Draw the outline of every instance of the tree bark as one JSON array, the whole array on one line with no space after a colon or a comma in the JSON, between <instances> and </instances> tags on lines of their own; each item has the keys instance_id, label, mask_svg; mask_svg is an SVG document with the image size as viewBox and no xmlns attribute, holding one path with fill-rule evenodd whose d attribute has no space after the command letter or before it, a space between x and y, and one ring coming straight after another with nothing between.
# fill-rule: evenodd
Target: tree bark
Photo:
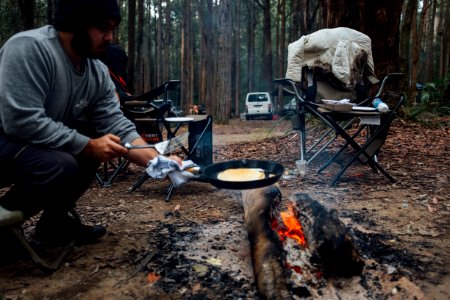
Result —
<instances>
[{"instance_id":1,"label":"tree bark","mask_svg":"<svg viewBox=\"0 0 450 300\"><path fill-rule=\"evenodd\" d=\"M412 32L413 16L415 15L415 11L417 3L417 0L406 0L406 4L404 8L403 19L401 25L400 50L400 71L406 74L407 82L405 91L409 91L411 87L411 80L410 65L412 54L411 48L412 38ZM409 99L413 94L407 93Z\"/></svg>"},{"instance_id":2,"label":"tree bark","mask_svg":"<svg viewBox=\"0 0 450 300\"><path fill-rule=\"evenodd\" d=\"M231 88L230 84L231 80L231 36L232 36L230 20L230 10L231 0L221 0L219 5L218 26L218 49L217 53L218 57L217 66L217 105L213 116L216 121L220 123L226 123L230 116Z\"/></svg>"},{"instance_id":3,"label":"tree bark","mask_svg":"<svg viewBox=\"0 0 450 300\"><path fill-rule=\"evenodd\" d=\"M272 48L272 32L271 28L272 24L271 17L271 0L263 0L261 6L263 13L263 46L262 48L263 52L262 59L263 57L262 78L262 89L266 91L271 91L273 86L272 82L274 78L273 77L273 63L272 59L273 55Z\"/></svg>"},{"instance_id":4,"label":"tree bark","mask_svg":"<svg viewBox=\"0 0 450 300\"><path fill-rule=\"evenodd\" d=\"M234 81L235 87L234 92L235 90L234 97L235 101L234 106L234 116L239 118L240 114L240 109L239 105L240 95L240 66L241 68L240 59L240 48L241 44L240 33L241 29L240 26L241 18L240 20L241 0L236 0L235 19L235 35L234 33L235 41L235 49L234 53L235 63Z\"/></svg>"},{"instance_id":5,"label":"tree bark","mask_svg":"<svg viewBox=\"0 0 450 300\"><path fill-rule=\"evenodd\" d=\"M247 92L253 92L255 88L255 33L256 21L255 2L252 0L247 0L247 8L248 12L247 25L247 79L248 85Z\"/></svg>"},{"instance_id":6,"label":"tree bark","mask_svg":"<svg viewBox=\"0 0 450 300\"><path fill-rule=\"evenodd\" d=\"M437 5L436 0L430 0L430 12L427 16L427 20L425 23L425 37L424 42L425 46L424 51L426 53L425 57L424 66L424 78L427 83L433 81L433 72L434 50L434 36L435 32L434 30L435 26L435 22L436 6Z\"/></svg>"},{"instance_id":7,"label":"tree bark","mask_svg":"<svg viewBox=\"0 0 450 300\"><path fill-rule=\"evenodd\" d=\"M136 60L136 91L139 95L144 92L144 82L143 73L144 75L143 69L144 65L143 58L144 31L144 1L138 1L138 5L137 9L138 15L137 31Z\"/></svg>"},{"instance_id":8,"label":"tree bark","mask_svg":"<svg viewBox=\"0 0 450 300\"><path fill-rule=\"evenodd\" d=\"M165 19L165 25L163 33L162 44L162 52L163 50L162 59L162 82L172 79L170 77L170 61L171 47L170 47L172 39L171 32L171 22L172 24L171 15L171 1L166 1L166 6L164 11Z\"/></svg>"},{"instance_id":9,"label":"tree bark","mask_svg":"<svg viewBox=\"0 0 450 300\"><path fill-rule=\"evenodd\" d=\"M135 93L136 89L135 84L136 56L136 33L135 29L136 25L136 0L129 0L128 3L128 79L130 91L131 93Z\"/></svg>"},{"instance_id":10,"label":"tree bark","mask_svg":"<svg viewBox=\"0 0 450 300\"><path fill-rule=\"evenodd\" d=\"M22 16L22 22L23 30L28 30L34 28L35 24L34 19L34 10L35 0L19 0L18 3Z\"/></svg>"},{"instance_id":11,"label":"tree bark","mask_svg":"<svg viewBox=\"0 0 450 300\"><path fill-rule=\"evenodd\" d=\"M393 72L398 72L399 66L399 25L402 8L403 0L389 0L371 1L360 0L356 1L344 0L323 0L321 4L326 11L326 18L325 27L329 28L342 26L352 28L368 35L372 41L372 51L374 59L375 69L376 74L381 78L388 73Z\"/></svg>"},{"instance_id":12,"label":"tree bark","mask_svg":"<svg viewBox=\"0 0 450 300\"><path fill-rule=\"evenodd\" d=\"M47 0L47 18L48 24L53 24L54 8L54 0Z\"/></svg>"},{"instance_id":13,"label":"tree bark","mask_svg":"<svg viewBox=\"0 0 450 300\"><path fill-rule=\"evenodd\" d=\"M214 26L213 5L212 0L201 1L199 8L199 14L201 26L200 66L199 71L200 80L199 81L199 104L204 104L208 113L212 113L214 111L215 95L215 88L214 84L215 80L215 56L213 55L215 46L213 30Z\"/></svg>"}]
</instances>

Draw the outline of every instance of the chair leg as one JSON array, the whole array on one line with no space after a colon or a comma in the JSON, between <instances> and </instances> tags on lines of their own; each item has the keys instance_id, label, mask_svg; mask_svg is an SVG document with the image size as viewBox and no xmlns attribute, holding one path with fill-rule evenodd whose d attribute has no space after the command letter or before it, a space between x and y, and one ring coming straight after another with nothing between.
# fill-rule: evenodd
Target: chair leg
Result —
<instances>
[{"instance_id":1,"label":"chair leg","mask_svg":"<svg viewBox=\"0 0 450 300\"><path fill-rule=\"evenodd\" d=\"M129 190L129 192L133 192L141 186L146 180L150 178L150 176L146 173L140 177L133 185Z\"/></svg>"},{"instance_id":2,"label":"chair leg","mask_svg":"<svg viewBox=\"0 0 450 300\"><path fill-rule=\"evenodd\" d=\"M61 265L72 251L75 245L75 241L71 241L66 245L61 253L52 261L48 262L41 258L29 243L22 234L18 228L12 226L11 230L16 237L20 243L29 254L33 262L38 268L47 273L55 272Z\"/></svg>"},{"instance_id":3,"label":"chair leg","mask_svg":"<svg viewBox=\"0 0 450 300\"><path fill-rule=\"evenodd\" d=\"M367 147L363 147L362 149L358 151L346 165L342 167L340 171L337 173L332 182L329 186L334 186L341 176L356 159L358 159L361 154L368 155L365 151ZM385 170L381 166L373 157L370 157L368 161L369 165L376 171L379 170L382 174L392 182L396 182L396 179L394 178Z\"/></svg>"},{"instance_id":4,"label":"chair leg","mask_svg":"<svg viewBox=\"0 0 450 300\"><path fill-rule=\"evenodd\" d=\"M169 188L168 188L166 197L165 201L168 202L170 201L170 199L175 187L173 183L170 183Z\"/></svg>"}]
</instances>

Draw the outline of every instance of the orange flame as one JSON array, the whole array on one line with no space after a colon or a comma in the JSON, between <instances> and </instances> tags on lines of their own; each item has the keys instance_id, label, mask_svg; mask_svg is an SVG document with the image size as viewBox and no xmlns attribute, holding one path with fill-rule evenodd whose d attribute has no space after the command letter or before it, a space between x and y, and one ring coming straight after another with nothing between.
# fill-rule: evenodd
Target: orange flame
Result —
<instances>
[{"instance_id":1,"label":"orange flame","mask_svg":"<svg viewBox=\"0 0 450 300\"><path fill-rule=\"evenodd\" d=\"M281 212L280 215L282 219L285 226L277 229L278 235L282 241L288 237L293 239L297 241L300 245L305 246L306 244L305 238L303 232L302 227L299 221L296 217L291 207L289 207L288 211Z\"/></svg>"}]
</instances>

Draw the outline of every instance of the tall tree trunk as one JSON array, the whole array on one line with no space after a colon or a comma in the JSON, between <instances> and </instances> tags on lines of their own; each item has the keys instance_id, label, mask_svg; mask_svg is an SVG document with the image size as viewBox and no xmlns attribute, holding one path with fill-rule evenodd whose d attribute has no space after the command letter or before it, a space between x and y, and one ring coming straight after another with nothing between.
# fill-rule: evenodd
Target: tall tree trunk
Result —
<instances>
[{"instance_id":1,"label":"tall tree trunk","mask_svg":"<svg viewBox=\"0 0 450 300\"><path fill-rule=\"evenodd\" d=\"M23 30L26 30L34 28L35 24L34 19L34 12L35 0L18 0L18 4L21 11L22 22Z\"/></svg>"},{"instance_id":2,"label":"tall tree trunk","mask_svg":"<svg viewBox=\"0 0 450 300\"><path fill-rule=\"evenodd\" d=\"M240 22L241 0L236 0L235 21L235 28L234 32L235 42L235 50L234 54L235 60L235 70L234 75L235 81L235 92L234 96L235 100L234 109L235 107L234 114L235 117L239 117L240 115L239 98L240 100L240 33Z\"/></svg>"},{"instance_id":3,"label":"tall tree trunk","mask_svg":"<svg viewBox=\"0 0 450 300\"><path fill-rule=\"evenodd\" d=\"M54 10L54 0L47 0L47 23L49 24L53 24Z\"/></svg>"},{"instance_id":4,"label":"tall tree trunk","mask_svg":"<svg viewBox=\"0 0 450 300\"><path fill-rule=\"evenodd\" d=\"M273 86L272 82L274 78L273 77L273 64L272 60L273 54L272 50L271 17L271 0L264 0L260 5L262 9L263 13L263 53L262 57L263 59L262 66L263 64L262 73L262 89L266 91L271 91Z\"/></svg>"},{"instance_id":5,"label":"tall tree trunk","mask_svg":"<svg viewBox=\"0 0 450 300\"><path fill-rule=\"evenodd\" d=\"M212 113L215 101L215 93L214 95L215 88L214 84L215 80L215 62L213 58L214 48L214 44L213 30L214 26L213 15L213 5L212 0L201 1L199 8L199 12L201 27L200 63L199 98L199 104L204 104L208 113Z\"/></svg>"},{"instance_id":6,"label":"tall tree trunk","mask_svg":"<svg viewBox=\"0 0 450 300\"><path fill-rule=\"evenodd\" d=\"M289 35L289 42L291 43L299 39L304 33L301 29L301 5L302 1L300 0L290 0L291 13L291 21Z\"/></svg>"},{"instance_id":7,"label":"tall tree trunk","mask_svg":"<svg viewBox=\"0 0 450 300\"><path fill-rule=\"evenodd\" d=\"M402 10L403 0L382 0L378 1L366 1L363 20L365 20L364 26L362 28L362 32L366 33L372 40L372 50L374 61L376 74L380 77L384 77L387 73L399 71L399 47L400 31L399 33L400 18Z\"/></svg>"},{"instance_id":8,"label":"tall tree trunk","mask_svg":"<svg viewBox=\"0 0 450 300\"><path fill-rule=\"evenodd\" d=\"M248 13L247 24L247 72L248 92L253 92L255 88L255 33L256 21L255 2L252 0L247 0L247 9Z\"/></svg>"},{"instance_id":9,"label":"tall tree trunk","mask_svg":"<svg viewBox=\"0 0 450 300\"><path fill-rule=\"evenodd\" d=\"M449 31L450 25L450 0L446 0L442 10L443 16L442 32L443 31L441 42L441 54L440 65L442 66L441 71L441 79L445 75L450 73L450 29ZM450 83L447 88L448 94L445 96L450 97Z\"/></svg>"},{"instance_id":10,"label":"tall tree trunk","mask_svg":"<svg viewBox=\"0 0 450 300\"><path fill-rule=\"evenodd\" d=\"M129 0L128 3L128 77L130 92L133 93L135 92L135 81L136 59L136 33L135 29L136 25L136 0Z\"/></svg>"},{"instance_id":11,"label":"tall tree trunk","mask_svg":"<svg viewBox=\"0 0 450 300\"><path fill-rule=\"evenodd\" d=\"M163 47L162 46L163 55L162 66L163 68L162 73L163 81L171 80L170 75L170 62L171 46L170 48L172 38L171 35L171 1L166 1L166 6L164 11L165 17L165 25L163 33L163 43L162 41Z\"/></svg>"},{"instance_id":12,"label":"tall tree trunk","mask_svg":"<svg viewBox=\"0 0 450 300\"><path fill-rule=\"evenodd\" d=\"M418 0L411 0L414 2L414 6L412 20L412 39L411 46L412 44L411 75L411 79L410 88L408 94L411 95L411 99L410 104L416 103L416 88L418 68L417 63L418 65L419 54L420 44L419 46L420 40L418 35L417 16L417 10Z\"/></svg>"},{"instance_id":13,"label":"tall tree trunk","mask_svg":"<svg viewBox=\"0 0 450 300\"><path fill-rule=\"evenodd\" d=\"M400 50L400 70L407 75L407 89L408 91L411 85L410 68L410 64L412 55L411 51L412 35L412 25L413 19L412 19L415 14L416 4L417 6L417 0L405 0L406 3L401 24Z\"/></svg>"},{"instance_id":14,"label":"tall tree trunk","mask_svg":"<svg viewBox=\"0 0 450 300\"><path fill-rule=\"evenodd\" d=\"M146 72L147 74L145 84L146 90L150 90L152 88L156 87L155 71L157 64L154 57L153 53L154 43L152 32L153 32L153 22L154 18L151 18L153 6L150 0L147 4L147 9L146 9L148 17L147 26L148 26L147 35L148 36L147 41L147 47L148 55L146 56L147 60L146 66Z\"/></svg>"},{"instance_id":15,"label":"tall tree trunk","mask_svg":"<svg viewBox=\"0 0 450 300\"><path fill-rule=\"evenodd\" d=\"M218 49L217 53L218 57L217 66L217 104L213 117L214 115L215 120L220 123L227 122L230 115L231 89L230 90L231 74L231 36L232 36L230 20L230 5L231 0L221 0L219 5L218 24Z\"/></svg>"},{"instance_id":16,"label":"tall tree trunk","mask_svg":"<svg viewBox=\"0 0 450 300\"><path fill-rule=\"evenodd\" d=\"M326 19L325 26L329 28L342 26L352 28L368 35L372 41L372 51L374 59L375 68L375 72L381 77L390 72L397 72L399 67L398 57L399 55L399 25L402 8L403 0L389 0L371 1L360 0L356 1L344 0L321 0L322 9L325 10Z\"/></svg>"},{"instance_id":17,"label":"tall tree trunk","mask_svg":"<svg viewBox=\"0 0 450 300\"><path fill-rule=\"evenodd\" d=\"M155 67L156 72L155 77L156 77L157 85L158 85L162 84L164 79L162 78L163 60L164 43L163 42L163 17L162 0L157 0L156 7L156 12L157 10L156 17L156 43L155 47L156 55L156 61L157 63Z\"/></svg>"},{"instance_id":18,"label":"tall tree trunk","mask_svg":"<svg viewBox=\"0 0 450 300\"><path fill-rule=\"evenodd\" d=\"M417 39L415 44L414 45L417 49L417 57L415 61L415 62L417 66L417 74L416 81L414 81L414 85L417 81L425 79L424 78L424 69L422 64L418 64L419 60L420 52L424 47L423 46L424 40L423 38L426 33L425 30L425 23L427 19L428 13L429 15L430 1L432 0L423 0L423 4L422 9L420 16L419 24L417 28Z\"/></svg>"},{"instance_id":19,"label":"tall tree trunk","mask_svg":"<svg viewBox=\"0 0 450 300\"><path fill-rule=\"evenodd\" d=\"M277 77L280 78L284 77L285 67L285 48L286 38L285 40L286 32L286 0L278 0L278 14L277 29L278 27L277 34L277 63L278 67L277 72ZM278 113L278 108L282 106L283 103L282 88L281 86L278 86L278 94L276 104L276 108Z\"/></svg>"},{"instance_id":20,"label":"tall tree trunk","mask_svg":"<svg viewBox=\"0 0 450 300\"><path fill-rule=\"evenodd\" d=\"M143 69L144 65L143 60L143 55L144 33L144 1L138 1L138 5L137 9L138 15L137 34L136 57L136 91L139 95L144 92L144 86Z\"/></svg>"},{"instance_id":21,"label":"tall tree trunk","mask_svg":"<svg viewBox=\"0 0 450 300\"><path fill-rule=\"evenodd\" d=\"M189 105L193 98L193 65L192 42L191 21L192 17L191 8L191 0L183 0L183 14L181 40L181 101L180 105L184 111L189 111Z\"/></svg>"},{"instance_id":22,"label":"tall tree trunk","mask_svg":"<svg viewBox=\"0 0 450 300\"><path fill-rule=\"evenodd\" d=\"M424 50L426 54L425 56L425 60L424 77L426 82L430 82L433 81L434 60L434 56L435 50L434 52L435 30L435 21L437 3L436 0L431 0L430 5L430 13L427 17L426 27L425 44L425 48Z\"/></svg>"}]
</instances>

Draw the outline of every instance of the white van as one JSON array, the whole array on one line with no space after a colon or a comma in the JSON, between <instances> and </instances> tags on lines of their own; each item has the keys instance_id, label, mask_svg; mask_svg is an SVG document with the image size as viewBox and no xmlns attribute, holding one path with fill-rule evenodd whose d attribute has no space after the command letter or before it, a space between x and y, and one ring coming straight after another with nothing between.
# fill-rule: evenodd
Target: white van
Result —
<instances>
[{"instance_id":1,"label":"white van","mask_svg":"<svg viewBox=\"0 0 450 300\"><path fill-rule=\"evenodd\" d=\"M246 119L249 120L258 117L263 117L269 120L271 120L273 116L273 104L269 93L265 92L253 92L247 94L245 103L246 113Z\"/></svg>"}]
</instances>

